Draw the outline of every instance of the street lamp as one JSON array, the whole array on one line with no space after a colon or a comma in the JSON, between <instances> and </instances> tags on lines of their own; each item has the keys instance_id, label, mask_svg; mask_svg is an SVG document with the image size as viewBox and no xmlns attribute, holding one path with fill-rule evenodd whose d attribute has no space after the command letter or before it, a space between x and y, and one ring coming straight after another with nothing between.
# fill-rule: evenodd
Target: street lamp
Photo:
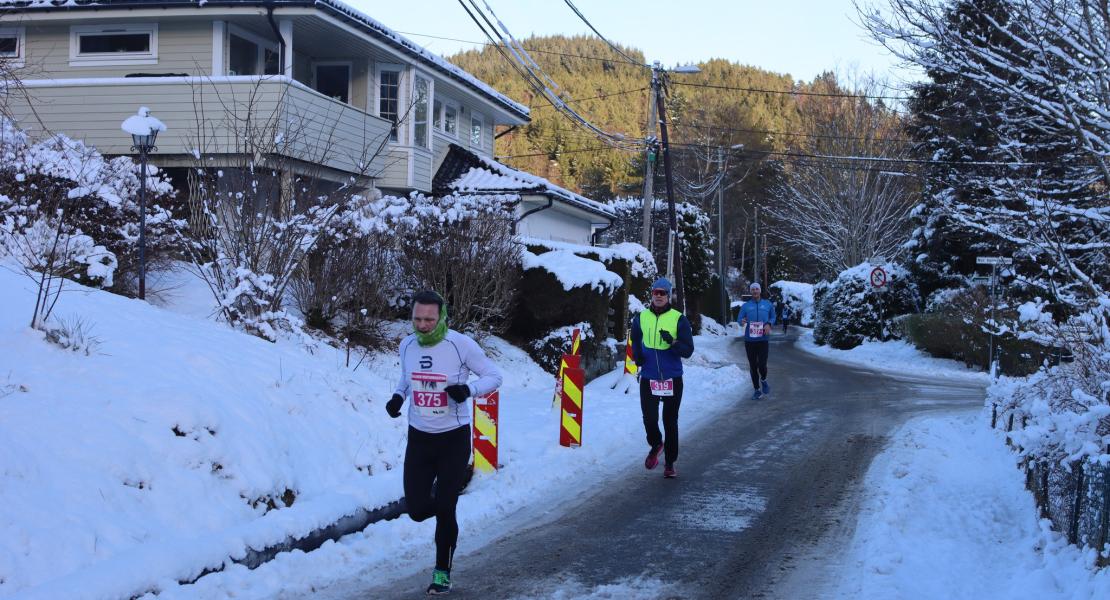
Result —
<instances>
[{"instance_id":1,"label":"street lamp","mask_svg":"<svg viewBox=\"0 0 1110 600\"><path fill-rule=\"evenodd\" d=\"M158 133L166 130L166 126L158 119L150 115L150 110L146 107L140 107L137 114L126 118L121 126L124 131L131 134L133 144L130 150L139 152L140 164L140 225L139 248L140 263L139 268L139 288L138 295L140 299L145 299L145 211L147 159L148 153L157 151L155 144Z\"/></svg>"}]
</instances>

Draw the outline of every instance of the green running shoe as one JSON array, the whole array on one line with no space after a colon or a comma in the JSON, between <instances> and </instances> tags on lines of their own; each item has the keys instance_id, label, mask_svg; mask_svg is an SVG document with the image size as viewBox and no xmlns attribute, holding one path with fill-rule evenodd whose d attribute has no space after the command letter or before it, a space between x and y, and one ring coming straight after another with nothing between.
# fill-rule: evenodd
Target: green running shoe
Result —
<instances>
[{"instance_id":1,"label":"green running shoe","mask_svg":"<svg viewBox=\"0 0 1110 600\"><path fill-rule=\"evenodd\" d=\"M426 595L446 595L450 593L451 585L449 572L443 570L435 569L433 572L433 582L427 587Z\"/></svg>"}]
</instances>

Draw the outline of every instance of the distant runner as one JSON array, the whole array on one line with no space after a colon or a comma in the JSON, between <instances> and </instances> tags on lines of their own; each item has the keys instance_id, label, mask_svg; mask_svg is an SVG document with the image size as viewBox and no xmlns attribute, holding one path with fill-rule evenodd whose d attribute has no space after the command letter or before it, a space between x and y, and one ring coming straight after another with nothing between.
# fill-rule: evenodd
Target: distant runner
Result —
<instances>
[{"instance_id":1,"label":"distant runner","mask_svg":"<svg viewBox=\"0 0 1110 600\"><path fill-rule=\"evenodd\" d=\"M761 299L761 287L759 283L752 283L750 289L752 298L741 306L738 320L744 335L745 347L754 389L753 398L757 400L770 393L770 387L767 381L768 372L767 365L769 350L769 335L775 322L775 307L769 300Z\"/></svg>"},{"instance_id":2,"label":"distant runner","mask_svg":"<svg viewBox=\"0 0 1110 600\"><path fill-rule=\"evenodd\" d=\"M671 283L664 277L653 282L649 307L632 319L631 337L634 359L640 370L640 397L643 421L650 450L644 462L645 467L650 470L658 465L660 451L664 452L665 460L664 478L677 477L675 466L679 449L678 416L683 392L682 359L690 357L694 350L692 328L686 316L670 306ZM663 404L662 416L665 439L659 428L659 402Z\"/></svg>"},{"instance_id":3,"label":"distant runner","mask_svg":"<svg viewBox=\"0 0 1110 600\"><path fill-rule=\"evenodd\" d=\"M450 573L458 536L456 506L459 494L466 481L471 444L469 397L487 394L501 386L502 377L498 369L474 340L447 327L447 311L444 299L435 292L425 291L415 294L412 318L414 331L401 342L399 350L402 374L395 392L386 405L387 413L394 418L399 417L404 400L411 399L408 412L408 436L404 465L403 482L407 511L413 521L419 522L435 516L436 561L431 584L427 588L427 595L448 594L451 588ZM467 383L472 371L479 379Z\"/></svg>"}]
</instances>

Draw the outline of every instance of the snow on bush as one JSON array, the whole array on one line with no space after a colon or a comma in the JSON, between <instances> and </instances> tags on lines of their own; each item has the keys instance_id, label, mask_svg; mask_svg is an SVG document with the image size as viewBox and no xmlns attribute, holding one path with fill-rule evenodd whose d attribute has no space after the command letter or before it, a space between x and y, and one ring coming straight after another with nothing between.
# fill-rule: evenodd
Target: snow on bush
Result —
<instances>
[{"instance_id":1,"label":"snow on bush","mask_svg":"<svg viewBox=\"0 0 1110 600\"><path fill-rule=\"evenodd\" d=\"M538 255L525 251L523 255L523 268L528 269L541 269L553 274L567 292L580 287L592 289L599 293L610 296L623 285L623 281L618 275L607 270L602 263L581 257L568 250L553 250Z\"/></svg>"},{"instance_id":2,"label":"snow on bush","mask_svg":"<svg viewBox=\"0 0 1110 600\"><path fill-rule=\"evenodd\" d=\"M909 277L909 272L900 265L889 263L881 266L886 271L888 291L880 292L871 284L870 277L873 269L879 266L864 262L839 274L835 281L818 283L814 288L815 316L814 340L819 345L828 345L838 349L852 349L868 339L883 341L895 338L889 325L893 318L899 315L917 311L920 304L916 286Z\"/></svg>"},{"instance_id":3,"label":"snow on bush","mask_svg":"<svg viewBox=\"0 0 1110 600\"><path fill-rule=\"evenodd\" d=\"M780 280L770 285L772 292L789 308L792 320L805 327L812 327L814 320L814 288L813 284Z\"/></svg>"},{"instance_id":4,"label":"snow on bush","mask_svg":"<svg viewBox=\"0 0 1110 600\"><path fill-rule=\"evenodd\" d=\"M0 118L0 253L11 257L25 269L38 272L49 270L60 276L80 279L83 284L131 292L138 269L139 213L139 166L129 157L105 158L95 149L61 134L35 141L8 120ZM183 227L163 205L172 198L174 192L168 180L155 166L147 166L146 248L148 264L153 264L180 246L177 231Z\"/></svg>"},{"instance_id":5,"label":"snow on bush","mask_svg":"<svg viewBox=\"0 0 1110 600\"><path fill-rule=\"evenodd\" d=\"M565 353L570 353L572 348L573 333L576 328L580 331L580 344L593 339L593 329L589 322L581 322L556 328L547 332L535 340L528 343L528 354L545 370L551 373L557 373L561 356Z\"/></svg>"}]
</instances>

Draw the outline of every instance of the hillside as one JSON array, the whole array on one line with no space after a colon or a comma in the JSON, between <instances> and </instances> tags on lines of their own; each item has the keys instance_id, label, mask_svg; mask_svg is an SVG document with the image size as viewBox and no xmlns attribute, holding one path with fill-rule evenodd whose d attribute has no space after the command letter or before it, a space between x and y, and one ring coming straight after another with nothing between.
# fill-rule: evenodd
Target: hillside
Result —
<instances>
[{"instance_id":1,"label":"hillside","mask_svg":"<svg viewBox=\"0 0 1110 600\"><path fill-rule=\"evenodd\" d=\"M618 195L639 194L642 187L642 156L610 149L598 149L603 144L554 111L547 100L536 95L494 47L487 46L448 57L452 61L532 109L532 123L498 139L496 152L514 166L540 175L595 198L606 199ZM719 89L723 87L789 91L796 85L790 77L720 59L710 59L700 63L701 74L673 76L675 82L719 87L698 87L672 85L668 108L673 123L672 136L677 154L682 154L682 144L704 142L732 145L743 143L749 149L782 148L782 140L762 131L787 131L797 118L797 105L791 95ZM534 59L560 87L575 109L603 129L636 137L644 135L647 117L650 70L623 60L600 39L582 36L547 36L522 40ZM623 52L638 61L644 62L643 52L625 47Z\"/></svg>"}]
</instances>

